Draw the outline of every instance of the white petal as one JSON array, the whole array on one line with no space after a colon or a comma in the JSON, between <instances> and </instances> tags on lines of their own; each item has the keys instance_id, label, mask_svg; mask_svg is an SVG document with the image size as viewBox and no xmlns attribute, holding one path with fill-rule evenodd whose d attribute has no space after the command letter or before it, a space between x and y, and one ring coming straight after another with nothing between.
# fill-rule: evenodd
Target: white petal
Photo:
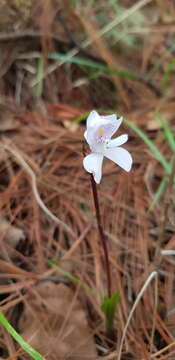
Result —
<instances>
[{"instance_id":1,"label":"white petal","mask_svg":"<svg viewBox=\"0 0 175 360\"><path fill-rule=\"evenodd\" d=\"M92 111L91 111L87 119L86 126L87 124L87 129L90 128L94 127L95 126L100 122L101 118L99 114L94 110Z\"/></svg>"},{"instance_id":2,"label":"white petal","mask_svg":"<svg viewBox=\"0 0 175 360\"><path fill-rule=\"evenodd\" d=\"M117 119L116 115L114 113L113 115L105 116L101 116L101 118L104 124L105 123L112 124L113 128L111 131L110 136L111 137L113 136L116 131L117 131L121 124L123 120L123 117L121 117Z\"/></svg>"},{"instance_id":3,"label":"white petal","mask_svg":"<svg viewBox=\"0 0 175 360\"><path fill-rule=\"evenodd\" d=\"M94 178L94 179L98 185L100 183L102 175L102 169L103 155L101 154L95 153L91 153L85 157L83 161L83 165L86 171L93 174Z\"/></svg>"},{"instance_id":4,"label":"white petal","mask_svg":"<svg viewBox=\"0 0 175 360\"><path fill-rule=\"evenodd\" d=\"M100 116L99 115L99 119L96 118L96 124L94 121L94 124L96 125L87 127L87 131L85 134L85 136L86 140L91 148L92 151L97 152L99 151L94 150L96 145L100 142L103 142L103 140L101 141L97 141L98 135L100 139L101 135L98 134L99 129L100 130L104 131L104 142L106 137L107 138L110 139L117 130L119 127L123 119L122 117L119 119L116 118L116 115L109 115L107 121L106 117Z\"/></svg>"},{"instance_id":5,"label":"white petal","mask_svg":"<svg viewBox=\"0 0 175 360\"><path fill-rule=\"evenodd\" d=\"M84 136L87 142L88 142L87 137L87 129L84 133Z\"/></svg>"},{"instance_id":6,"label":"white petal","mask_svg":"<svg viewBox=\"0 0 175 360\"><path fill-rule=\"evenodd\" d=\"M128 138L128 135L126 134L124 134L116 138L109 141L106 146L107 149L112 148L114 148L122 145L127 142Z\"/></svg>"},{"instance_id":7,"label":"white petal","mask_svg":"<svg viewBox=\"0 0 175 360\"><path fill-rule=\"evenodd\" d=\"M126 171L128 172L131 170L132 162L132 158L129 152L125 149L118 147L117 148L109 149L105 150L104 152L104 156L111 160L121 167Z\"/></svg>"},{"instance_id":8,"label":"white petal","mask_svg":"<svg viewBox=\"0 0 175 360\"><path fill-rule=\"evenodd\" d=\"M115 124L115 129L112 133L111 136L113 136L113 134L117 131L121 124L123 120L123 117L118 118L120 119L116 119Z\"/></svg>"},{"instance_id":9,"label":"white petal","mask_svg":"<svg viewBox=\"0 0 175 360\"><path fill-rule=\"evenodd\" d=\"M101 116L103 119L114 122L115 120L116 122L117 118L116 114L110 114L112 115L102 116Z\"/></svg>"}]
</instances>

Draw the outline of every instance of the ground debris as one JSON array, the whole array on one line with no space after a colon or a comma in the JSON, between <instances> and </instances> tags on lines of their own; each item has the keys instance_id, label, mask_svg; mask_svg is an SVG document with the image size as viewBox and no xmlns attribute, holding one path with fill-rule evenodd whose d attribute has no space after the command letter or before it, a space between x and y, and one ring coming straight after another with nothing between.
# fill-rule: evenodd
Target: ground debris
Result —
<instances>
[{"instance_id":1,"label":"ground debris","mask_svg":"<svg viewBox=\"0 0 175 360\"><path fill-rule=\"evenodd\" d=\"M20 240L24 240L25 239L25 235L23 230L13 225L8 221L4 218L0 218L0 231L1 239L12 248L16 248Z\"/></svg>"},{"instance_id":2,"label":"ground debris","mask_svg":"<svg viewBox=\"0 0 175 360\"><path fill-rule=\"evenodd\" d=\"M95 347L92 332L88 326L85 313L79 301L71 289L63 284L56 284L48 281L38 285L32 290L32 294L25 305L24 310L20 318L19 325L21 334L27 342L49 360L62 359L97 359Z\"/></svg>"}]
</instances>

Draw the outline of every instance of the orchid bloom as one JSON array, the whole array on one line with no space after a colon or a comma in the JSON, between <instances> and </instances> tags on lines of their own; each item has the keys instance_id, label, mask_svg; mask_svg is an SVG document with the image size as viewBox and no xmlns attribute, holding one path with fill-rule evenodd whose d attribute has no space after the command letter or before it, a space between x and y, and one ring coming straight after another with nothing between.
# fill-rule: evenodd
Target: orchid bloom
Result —
<instances>
[{"instance_id":1,"label":"orchid bloom","mask_svg":"<svg viewBox=\"0 0 175 360\"><path fill-rule=\"evenodd\" d=\"M101 180L102 174L102 168L103 158L105 157L111 160L128 172L131 170L132 162L132 158L129 152L125 149L119 146L124 144L128 139L128 135L124 134L116 138L112 139L111 138L118 129L122 122L123 118L121 117L117 119L116 115L114 114L107 116L100 116L94 109L89 115L87 119L87 128L84 134L84 136L91 150L91 154L86 156L83 161L83 165L86 171L93 174L94 179L97 184L99 184Z\"/></svg>"}]
</instances>

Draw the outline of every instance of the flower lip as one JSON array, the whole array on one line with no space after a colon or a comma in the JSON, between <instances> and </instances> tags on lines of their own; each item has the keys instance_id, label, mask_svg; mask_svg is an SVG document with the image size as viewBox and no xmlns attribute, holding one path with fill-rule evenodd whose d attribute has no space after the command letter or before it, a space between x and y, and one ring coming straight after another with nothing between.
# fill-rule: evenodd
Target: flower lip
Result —
<instances>
[{"instance_id":1,"label":"flower lip","mask_svg":"<svg viewBox=\"0 0 175 360\"><path fill-rule=\"evenodd\" d=\"M87 119L87 128L84 134L85 138L89 145L92 151L95 151L95 147L96 149L97 147L96 152L100 152L98 144L99 145L104 143L108 140L110 140L113 135L119 127L123 119L122 117L118 118L118 120L115 114L107 116L100 116L96 111L92 111L89 115Z\"/></svg>"},{"instance_id":2,"label":"flower lip","mask_svg":"<svg viewBox=\"0 0 175 360\"><path fill-rule=\"evenodd\" d=\"M105 131L104 129L100 129L99 128L98 133L102 135L103 133L104 135Z\"/></svg>"},{"instance_id":3,"label":"flower lip","mask_svg":"<svg viewBox=\"0 0 175 360\"><path fill-rule=\"evenodd\" d=\"M97 143L101 143L106 141L106 140L111 138L111 134L112 134L115 128L114 124L108 123L105 122L102 126L101 124L94 133L94 139Z\"/></svg>"}]
</instances>

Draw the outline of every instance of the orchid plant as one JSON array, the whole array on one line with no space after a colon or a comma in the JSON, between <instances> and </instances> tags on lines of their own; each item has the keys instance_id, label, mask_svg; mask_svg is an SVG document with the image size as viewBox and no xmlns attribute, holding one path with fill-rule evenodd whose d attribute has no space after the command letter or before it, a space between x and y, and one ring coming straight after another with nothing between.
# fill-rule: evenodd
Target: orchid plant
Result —
<instances>
[{"instance_id":1,"label":"orchid plant","mask_svg":"<svg viewBox=\"0 0 175 360\"><path fill-rule=\"evenodd\" d=\"M132 158L129 152L125 149L120 146L127 142L128 138L128 134L124 134L114 139L110 139L118 129L124 119L121 117L117 119L115 114L107 116L100 116L94 109L89 115L87 119L87 128L84 134L86 140L90 147L91 153L84 158L83 164L86 171L93 174L94 179L97 184L99 184L101 180L102 174L102 168L103 158L105 157L111 160L122 168L128 172L131 170L132 162Z\"/></svg>"},{"instance_id":2,"label":"orchid plant","mask_svg":"<svg viewBox=\"0 0 175 360\"><path fill-rule=\"evenodd\" d=\"M115 132L117 131L123 120L122 116L119 118L114 114L106 116L100 116L94 109L88 116L86 129L84 136L92 152L84 157L83 164L85 170L91 174L91 182L97 221L100 238L104 253L106 269L108 290L108 295L103 297L101 308L105 315L106 323L106 330L107 334L111 339L115 339L114 330L114 317L117 305L119 301L120 295L118 291L112 294L111 285L111 277L109 257L105 235L103 229L98 198L97 188L96 184L100 183L102 176L102 166L104 157L108 158L128 172L131 170L132 162L132 158L129 152L121 146L126 143L128 139L128 135L124 134L116 138L111 139Z\"/></svg>"}]
</instances>

